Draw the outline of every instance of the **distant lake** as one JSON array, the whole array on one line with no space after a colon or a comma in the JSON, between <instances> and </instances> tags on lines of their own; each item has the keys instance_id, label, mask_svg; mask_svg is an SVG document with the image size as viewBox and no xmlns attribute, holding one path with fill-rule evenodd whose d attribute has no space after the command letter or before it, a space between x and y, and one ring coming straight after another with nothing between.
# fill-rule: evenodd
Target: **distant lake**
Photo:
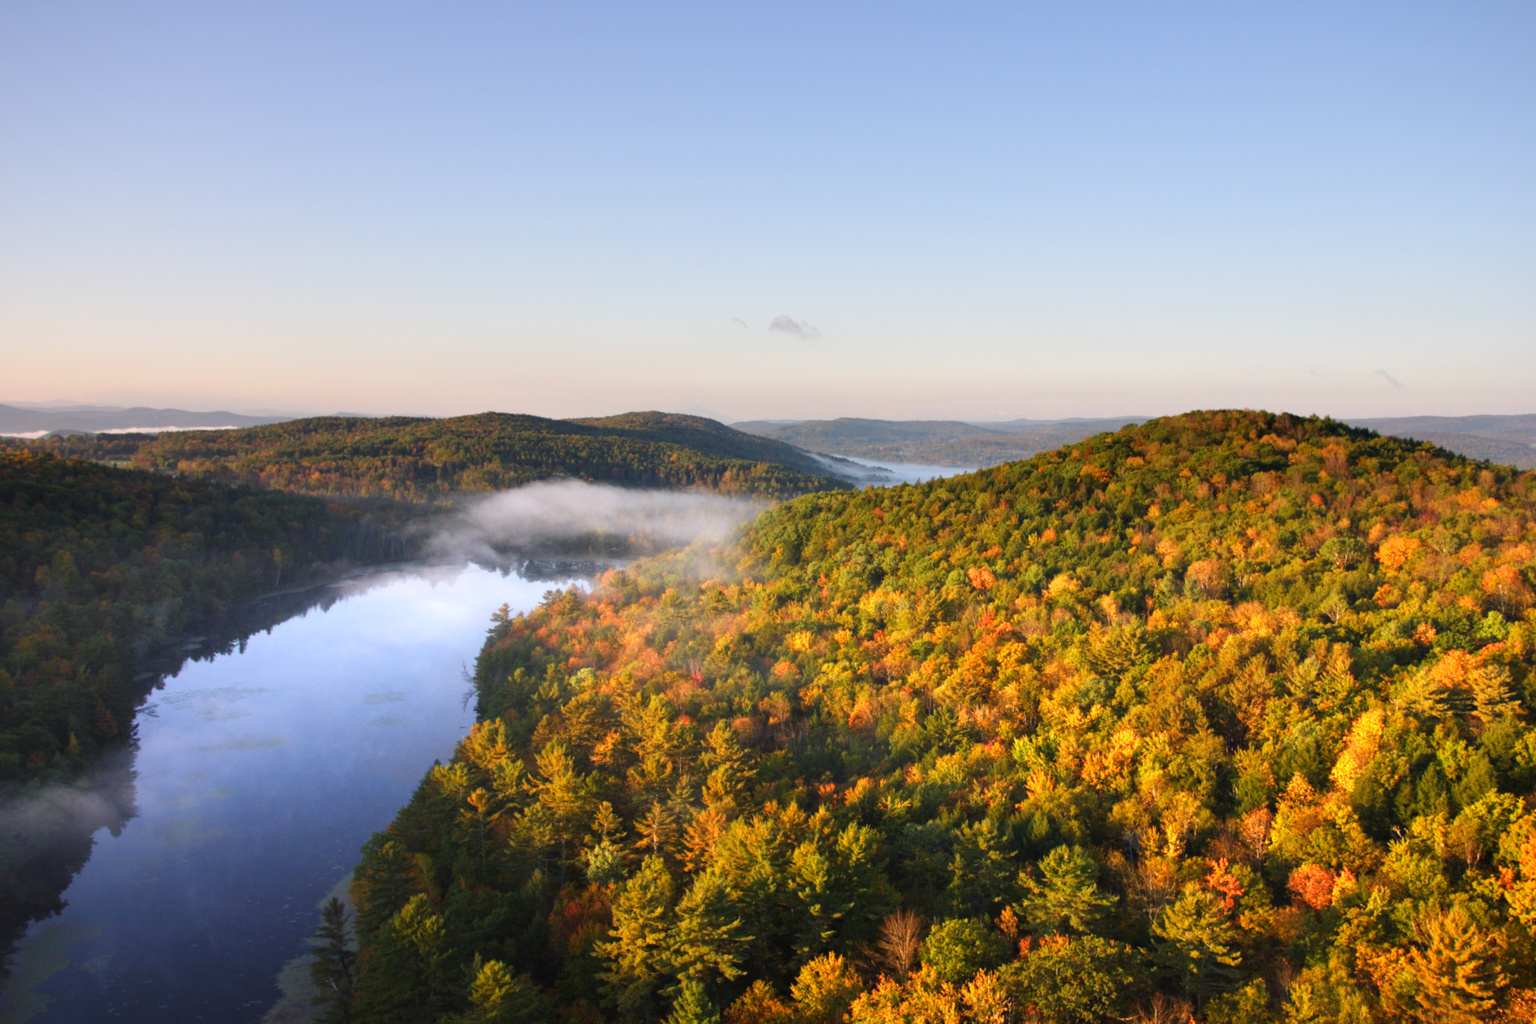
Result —
<instances>
[{"instance_id":1,"label":"distant lake","mask_svg":"<svg viewBox=\"0 0 1536 1024\"><path fill-rule=\"evenodd\" d=\"M239 649L185 665L152 694L138 715L138 747L132 765L103 775L138 807L116 836L102 828L88 863L65 892L66 910L28 929L0 999L0 1022L256 1022L280 998L275 979L286 962L301 954L318 921L317 902L351 874L361 843L392 820L436 758L446 760L474 720L474 703L464 671L471 667L497 607L528 610L549 590L581 576L584 566L501 573L477 567L376 573L324 591L325 602L241 642Z\"/></svg>"},{"instance_id":2,"label":"distant lake","mask_svg":"<svg viewBox=\"0 0 1536 1024\"><path fill-rule=\"evenodd\" d=\"M826 467L829 474L847 480L860 487L871 485L879 487L906 483L913 484L972 472L973 468L873 460L845 455L829 456L812 452L813 457Z\"/></svg>"},{"instance_id":3,"label":"distant lake","mask_svg":"<svg viewBox=\"0 0 1536 1024\"><path fill-rule=\"evenodd\" d=\"M871 483L879 486L900 483L918 483L973 472L974 468L933 465L872 460L847 456L838 456L873 470L869 479L860 483Z\"/></svg>"}]
</instances>

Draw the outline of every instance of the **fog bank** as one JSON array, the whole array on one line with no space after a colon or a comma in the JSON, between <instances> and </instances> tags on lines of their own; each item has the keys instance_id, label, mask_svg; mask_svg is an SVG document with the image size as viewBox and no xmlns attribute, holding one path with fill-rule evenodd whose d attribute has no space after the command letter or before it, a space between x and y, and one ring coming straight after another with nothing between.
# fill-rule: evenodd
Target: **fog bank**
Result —
<instances>
[{"instance_id":1,"label":"fog bank","mask_svg":"<svg viewBox=\"0 0 1536 1024\"><path fill-rule=\"evenodd\" d=\"M571 480L535 483L469 501L446 521L437 525L426 547L433 559L496 561L510 554L527 555L552 554L632 557L695 543L723 540L767 507L767 503L702 493L631 489Z\"/></svg>"}]
</instances>

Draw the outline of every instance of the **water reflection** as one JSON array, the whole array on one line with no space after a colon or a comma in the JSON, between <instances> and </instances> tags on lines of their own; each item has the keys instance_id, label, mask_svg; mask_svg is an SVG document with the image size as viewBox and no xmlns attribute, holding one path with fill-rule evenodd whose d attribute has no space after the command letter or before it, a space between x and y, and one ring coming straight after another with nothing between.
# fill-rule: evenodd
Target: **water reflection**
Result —
<instances>
[{"instance_id":1,"label":"water reflection","mask_svg":"<svg viewBox=\"0 0 1536 1024\"><path fill-rule=\"evenodd\" d=\"M905 483L914 484L972 472L973 468L872 460L847 456L829 456L813 453L813 457L827 466L829 472L848 480L858 486L871 486L882 487Z\"/></svg>"},{"instance_id":2,"label":"water reflection","mask_svg":"<svg viewBox=\"0 0 1536 1024\"><path fill-rule=\"evenodd\" d=\"M57 908L58 894L78 870L62 913L30 926L0 1001L0 1021L253 1021L278 997L273 978L314 927L314 902L349 872L362 841L389 821L435 758L446 758L474 719L463 672L501 603L520 611L533 606L552 584L588 575L600 567L588 562L522 562L512 572L469 567L380 573L302 594L280 595L245 610L245 622L228 635L201 641L140 709L135 750L126 750L84 784L57 788L0 811L0 850L19 885L4 890L13 922Z\"/></svg>"}]
</instances>

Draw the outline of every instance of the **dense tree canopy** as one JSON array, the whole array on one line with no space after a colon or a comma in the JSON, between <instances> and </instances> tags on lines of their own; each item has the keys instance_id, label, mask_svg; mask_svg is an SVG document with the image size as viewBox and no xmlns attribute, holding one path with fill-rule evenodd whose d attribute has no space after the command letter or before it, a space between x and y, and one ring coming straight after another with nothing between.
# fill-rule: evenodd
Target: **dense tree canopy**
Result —
<instances>
[{"instance_id":1,"label":"dense tree canopy","mask_svg":"<svg viewBox=\"0 0 1536 1024\"><path fill-rule=\"evenodd\" d=\"M1533 584L1536 478L1319 419L1217 411L1152 421L1020 462L927 485L809 495L762 515L736 544L649 560L603 576L592 593L553 593L528 616L498 615L476 666L481 722L365 851L352 884L361 940L354 1020L426 1022L478 1013L487 984L531 994L497 1020L549 1020L539 992L569 1021L1091 1021L1127 1018L1262 1022L1528 1019L1536 980L1536 760Z\"/></svg>"},{"instance_id":2,"label":"dense tree canopy","mask_svg":"<svg viewBox=\"0 0 1536 1024\"><path fill-rule=\"evenodd\" d=\"M393 552L387 534L373 527L362 510L295 495L208 484L29 452L0 452L0 781L45 776L84 765L95 750L125 733L145 686L135 683L139 657L153 645L220 616L235 603L266 591L312 579L325 567L348 560L379 560Z\"/></svg>"},{"instance_id":3,"label":"dense tree canopy","mask_svg":"<svg viewBox=\"0 0 1536 1024\"><path fill-rule=\"evenodd\" d=\"M432 501L459 491L496 491L543 479L569 477L637 487L694 488L774 498L845 486L807 453L781 442L742 433L705 418L655 413L636 413L594 420L554 420L528 415L489 413L445 419L414 417L320 417L234 430L169 432L157 435L77 436L11 443L152 470L318 495Z\"/></svg>"}]
</instances>

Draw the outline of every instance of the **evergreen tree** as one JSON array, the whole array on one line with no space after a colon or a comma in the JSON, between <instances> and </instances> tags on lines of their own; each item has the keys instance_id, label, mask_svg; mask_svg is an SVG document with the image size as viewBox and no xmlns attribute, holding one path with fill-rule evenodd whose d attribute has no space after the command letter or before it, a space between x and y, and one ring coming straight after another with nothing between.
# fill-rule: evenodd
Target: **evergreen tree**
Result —
<instances>
[{"instance_id":1,"label":"evergreen tree","mask_svg":"<svg viewBox=\"0 0 1536 1024\"><path fill-rule=\"evenodd\" d=\"M737 796L753 779L755 772L751 765L750 755L741 745L735 733L725 721L719 721L707 737L708 749L701 758L708 773L704 790L705 803L712 805L724 803L732 807Z\"/></svg>"},{"instance_id":2,"label":"evergreen tree","mask_svg":"<svg viewBox=\"0 0 1536 1024\"><path fill-rule=\"evenodd\" d=\"M365 1021L388 1021L392 1024L430 1024L453 1000L447 978L447 962L450 950L443 920L424 894L416 894L381 930L373 947L374 956L359 980L356 1017Z\"/></svg>"},{"instance_id":3,"label":"evergreen tree","mask_svg":"<svg viewBox=\"0 0 1536 1024\"><path fill-rule=\"evenodd\" d=\"M356 956L351 947L349 911L340 899L332 896L323 907L321 923L314 936L310 976L318 992L311 1002L323 1008L319 1021L323 1024L346 1024L350 1021L354 981L353 968Z\"/></svg>"},{"instance_id":4,"label":"evergreen tree","mask_svg":"<svg viewBox=\"0 0 1536 1024\"><path fill-rule=\"evenodd\" d=\"M672 1011L666 1019L666 1024L720 1024L720 1016L707 994L704 984L695 978L684 978L680 983L678 996L673 1004Z\"/></svg>"},{"instance_id":5,"label":"evergreen tree","mask_svg":"<svg viewBox=\"0 0 1536 1024\"><path fill-rule=\"evenodd\" d=\"M648 1016L653 1012L656 992L661 980L670 973L672 908L676 884L661 857L651 856L644 860L635 875L624 884L612 912L612 941L598 943L595 950L610 966L598 976L604 984L609 999L621 1013L632 1016Z\"/></svg>"},{"instance_id":6,"label":"evergreen tree","mask_svg":"<svg viewBox=\"0 0 1536 1024\"><path fill-rule=\"evenodd\" d=\"M440 1020L439 1024L547 1024L553 1017L554 1008L550 1000L542 994L527 975L514 975L502 962L494 960L482 962L478 956L470 968L471 980L469 991L470 1010Z\"/></svg>"},{"instance_id":7,"label":"evergreen tree","mask_svg":"<svg viewBox=\"0 0 1536 1024\"><path fill-rule=\"evenodd\" d=\"M700 874L677 904L675 916L676 922L669 940L669 957L678 974L695 979L716 975L730 981L742 975L745 946L752 937L742 932L739 908L721 871L713 868Z\"/></svg>"},{"instance_id":8,"label":"evergreen tree","mask_svg":"<svg viewBox=\"0 0 1536 1024\"><path fill-rule=\"evenodd\" d=\"M1052 850L1040 862L1041 879L1025 874L1020 879L1026 893L1020 915L1028 931L1038 935L1065 932L1083 933L1091 931L1094 925L1114 903L1113 899L1099 893L1096 882L1098 868L1091 855L1079 846L1061 845Z\"/></svg>"},{"instance_id":9,"label":"evergreen tree","mask_svg":"<svg viewBox=\"0 0 1536 1024\"><path fill-rule=\"evenodd\" d=\"M1445 912L1428 916L1421 921L1418 929L1423 946L1414 948L1410 954L1410 969L1416 983L1415 999L1421 1020L1446 1024L1473 1024L1484 1019L1496 1007L1498 992L1506 983L1498 958L1498 950L1492 938L1480 931L1465 908L1457 906Z\"/></svg>"},{"instance_id":10,"label":"evergreen tree","mask_svg":"<svg viewBox=\"0 0 1536 1024\"><path fill-rule=\"evenodd\" d=\"M357 932L360 945L370 945L373 938L418 891L418 868L412 857L401 844L389 838L387 833L378 833L364 846L363 859L354 873L352 893L357 912Z\"/></svg>"},{"instance_id":11,"label":"evergreen tree","mask_svg":"<svg viewBox=\"0 0 1536 1024\"><path fill-rule=\"evenodd\" d=\"M1227 988L1236 977L1242 954L1235 948L1236 933L1219 898L1196 883L1188 883L1174 902L1164 909L1151 930L1157 939L1154 954L1156 962L1182 983L1184 990L1202 1004L1209 993Z\"/></svg>"},{"instance_id":12,"label":"evergreen tree","mask_svg":"<svg viewBox=\"0 0 1536 1024\"><path fill-rule=\"evenodd\" d=\"M1012 859L994 822L988 818L976 823L969 823L961 827L955 836L954 851L950 867L951 879L947 894L951 910L960 915L984 914L989 916L1013 894L1012 877L1015 873Z\"/></svg>"}]
</instances>

